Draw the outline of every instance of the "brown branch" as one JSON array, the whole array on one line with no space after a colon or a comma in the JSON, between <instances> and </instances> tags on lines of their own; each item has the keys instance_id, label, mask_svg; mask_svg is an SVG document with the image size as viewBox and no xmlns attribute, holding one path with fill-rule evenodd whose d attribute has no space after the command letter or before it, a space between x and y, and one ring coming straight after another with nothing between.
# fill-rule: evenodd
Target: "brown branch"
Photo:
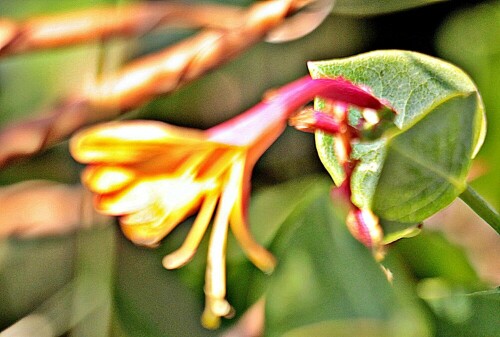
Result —
<instances>
[{"instance_id":1,"label":"brown branch","mask_svg":"<svg viewBox=\"0 0 500 337\"><path fill-rule=\"evenodd\" d=\"M84 213L90 213L93 220L90 225L102 225L108 222L104 216L98 214L89 206L91 199L86 197L84 189L80 186L72 186L46 181L28 181L0 188L0 202L2 213L0 220L0 239L13 236L26 238L53 235L62 235L90 224L82 221Z\"/></svg>"},{"instance_id":2,"label":"brown branch","mask_svg":"<svg viewBox=\"0 0 500 337\"><path fill-rule=\"evenodd\" d=\"M157 2L114 7L101 7L70 13L38 17L21 22L17 22L7 19L0 19L0 56L22 53L35 50L65 46L73 44L106 39L118 36L130 37L144 34L160 26L167 25L172 26L205 27L229 29L239 24L243 10L236 7L217 5L188 5L180 3L167 3Z\"/></svg>"},{"instance_id":3,"label":"brown branch","mask_svg":"<svg viewBox=\"0 0 500 337\"><path fill-rule=\"evenodd\" d=\"M253 5L241 13L238 26L228 29L205 29L196 35L157 53L135 61L124 67L121 71L101 79L85 90L77 93L63 101L59 106L47 112L43 116L12 125L0 131L0 168L13 159L32 155L63 139L83 126L100 120L113 118L126 111L138 107L158 95L170 93L176 89L235 57L265 37L267 33L281 24L288 15L307 5L308 0L269 0Z\"/></svg>"}]
</instances>

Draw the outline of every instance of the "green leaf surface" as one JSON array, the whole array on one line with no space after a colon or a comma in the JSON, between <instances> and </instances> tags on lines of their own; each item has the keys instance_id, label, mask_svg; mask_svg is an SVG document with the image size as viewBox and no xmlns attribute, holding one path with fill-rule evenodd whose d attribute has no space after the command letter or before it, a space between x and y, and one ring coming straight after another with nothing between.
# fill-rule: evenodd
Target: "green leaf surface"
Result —
<instances>
[{"instance_id":1,"label":"green leaf surface","mask_svg":"<svg viewBox=\"0 0 500 337\"><path fill-rule=\"evenodd\" d=\"M353 202L358 205L369 205L371 202L371 197L374 195L376 186L386 158L386 152L387 144L385 139L381 139L373 142L354 144L351 156L354 159L359 161L354 170L353 175L359 178L351 181L351 186Z\"/></svg>"},{"instance_id":2,"label":"green leaf surface","mask_svg":"<svg viewBox=\"0 0 500 337\"><path fill-rule=\"evenodd\" d=\"M334 210L328 193L323 193L307 204L307 208L299 214L284 223L280 234L273 243L272 248L281 262L272 276L266 295L266 336L428 336L428 331L419 314L414 315L415 306L405 307L395 293L380 267L374 260L370 252L350 236L342 220L336 215L338 211Z\"/></svg>"},{"instance_id":3,"label":"green leaf surface","mask_svg":"<svg viewBox=\"0 0 500 337\"><path fill-rule=\"evenodd\" d=\"M217 333L204 329L201 325L199 320L203 307L202 287L199 289L200 293L196 293L182 277L181 270L176 271L166 270L161 263L162 256L161 251L142 248L135 246L121 235L118 244L117 267L115 290L115 310L117 323L128 337L150 336L154 337L158 336L173 337L217 336Z\"/></svg>"},{"instance_id":4,"label":"green leaf surface","mask_svg":"<svg viewBox=\"0 0 500 337\"><path fill-rule=\"evenodd\" d=\"M395 243L394 248L405 260L407 267L412 270L414 279L443 278L448 282L457 286L468 287L472 285L478 284L479 280L477 275L470 263L463 248L449 242L442 233L423 230L421 234L410 240L402 240Z\"/></svg>"},{"instance_id":5,"label":"green leaf surface","mask_svg":"<svg viewBox=\"0 0 500 337\"><path fill-rule=\"evenodd\" d=\"M72 280L73 257L70 253L75 247L75 243L71 236L63 236L56 238L34 240L0 239L0 290L0 332L22 317L31 313L33 309L43 304L47 298L51 297Z\"/></svg>"},{"instance_id":6,"label":"green leaf surface","mask_svg":"<svg viewBox=\"0 0 500 337\"><path fill-rule=\"evenodd\" d=\"M473 130L475 114L478 105L477 96L472 95L465 98L459 97L453 98L437 107L421 121L405 132L391 139L387 148L388 153L384 165L373 199L373 209L387 219L408 222L415 222L423 220L452 202L466 187L466 179L471 163L473 139L474 135Z\"/></svg>"},{"instance_id":7,"label":"green leaf surface","mask_svg":"<svg viewBox=\"0 0 500 337\"><path fill-rule=\"evenodd\" d=\"M408 223L420 222L452 202L466 187L466 177L471 165L471 161L481 145L485 134L485 120L482 102L474 84L466 74L455 66L438 59L421 54L407 51L388 50L368 53L349 58L308 63L311 74L314 78L342 76L356 84L369 87L378 98L385 99L397 113L394 128L386 130L378 140L362 142L354 146L353 158L360 160L350 180L353 191L352 201L359 207L370 207L381 217L387 220ZM330 173L342 170L333 150L332 137L318 132L316 138L318 151L324 165ZM315 107L320 109L325 102L317 99ZM332 175L337 185L340 174Z\"/></svg>"},{"instance_id":8,"label":"green leaf surface","mask_svg":"<svg viewBox=\"0 0 500 337\"><path fill-rule=\"evenodd\" d=\"M463 289L456 289L438 280L430 280L422 288L430 294L425 294L423 290L419 291L425 295L431 295L425 299L431 309L436 316L436 337L455 337L459 336L494 337L499 336L500 318L500 290L496 289L472 293L470 294L464 293Z\"/></svg>"},{"instance_id":9,"label":"green leaf surface","mask_svg":"<svg viewBox=\"0 0 500 337\"><path fill-rule=\"evenodd\" d=\"M360 16L384 14L427 5L434 3L445 1L446 0L336 0L334 4L333 11L334 13Z\"/></svg>"},{"instance_id":10,"label":"green leaf surface","mask_svg":"<svg viewBox=\"0 0 500 337\"><path fill-rule=\"evenodd\" d=\"M336 154L333 150L336 142L335 138L321 131L315 132L315 137L316 145L319 157L324 165L326 169L332 178L336 186L340 186L346 178L346 174L340 160ZM318 106L323 105L322 102L317 102L314 107L318 109Z\"/></svg>"}]
</instances>

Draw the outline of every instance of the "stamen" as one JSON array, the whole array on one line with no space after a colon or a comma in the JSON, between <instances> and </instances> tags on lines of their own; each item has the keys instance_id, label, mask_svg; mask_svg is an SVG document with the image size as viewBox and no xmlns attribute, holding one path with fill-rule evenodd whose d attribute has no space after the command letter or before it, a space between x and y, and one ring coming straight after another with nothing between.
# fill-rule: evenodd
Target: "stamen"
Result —
<instances>
[{"instance_id":1,"label":"stamen","mask_svg":"<svg viewBox=\"0 0 500 337\"><path fill-rule=\"evenodd\" d=\"M339 102L335 102L333 106L333 114L337 120L342 121L343 121L347 120L348 108L347 104Z\"/></svg>"},{"instance_id":2,"label":"stamen","mask_svg":"<svg viewBox=\"0 0 500 337\"><path fill-rule=\"evenodd\" d=\"M231 318L234 314L234 310L226 300L214 300L207 298L207 301L205 309L202 314L201 322L204 327L208 329L216 329L220 324L220 317Z\"/></svg>"},{"instance_id":3,"label":"stamen","mask_svg":"<svg viewBox=\"0 0 500 337\"><path fill-rule=\"evenodd\" d=\"M213 227L208 250L205 286L206 302L204 317L204 324L209 323L213 324L207 328L215 328L219 325L219 320L214 318L212 314L220 317L230 314L231 310L229 305L225 305L226 285L225 255L228 227L230 214L237 199L240 188L238 184L240 175L244 168L243 154L241 153L235 157L236 162L232 166L227 180L226 187L222 194Z\"/></svg>"},{"instance_id":4,"label":"stamen","mask_svg":"<svg viewBox=\"0 0 500 337\"><path fill-rule=\"evenodd\" d=\"M230 221L232 231L250 261L262 271L269 274L272 273L276 265L276 259L271 253L255 241L250 232L247 224L243 219L241 214L235 214L241 211L235 211Z\"/></svg>"},{"instance_id":5,"label":"stamen","mask_svg":"<svg viewBox=\"0 0 500 337\"><path fill-rule=\"evenodd\" d=\"M207 196L203 203L194 223L185 240L180 248L164 257L163 262L163 266L167 269L174 269L182 267L192 259L207 229L211 219L219 197L219 193L214 193Z\"/></svg>"},{"instance_id":6,"label":"stamen","mask_svg":"<svg viewBox=\"0 0 500 337\"><path fill-rule=\"evenodd\" d=\"M345 126L340 123L332 116L324 112L318 111L311 108L305 108L289 119L289 124L297 129L301 131L308 132L315 132L317 129L330 134L333 134L344 131Z\"/></svg>"},{"instance_id":7,"label":"stamen","mask_svg":"<svg viewBox=\"0 0 500 337\"><path fill-rule=\"evenodd\" d=\"M362 114L364 119L371 125L375 125L379 123L380 121L380 119L378 115L376 110L367 108L362 110Z\"/></svg>"},{"instance_id":8,"label":"stamen","mask_svg":"<svg viewBox=\"0 0 500 337\"><path fill-rule=\"evenodd\" d=\"M349 161L350 153L350 146L349 141L346 136L346 134L337 134L333 136L335 138L334 145L334 151L341 165L342 164L343 165Z\"/></svg>"}]
</instances>

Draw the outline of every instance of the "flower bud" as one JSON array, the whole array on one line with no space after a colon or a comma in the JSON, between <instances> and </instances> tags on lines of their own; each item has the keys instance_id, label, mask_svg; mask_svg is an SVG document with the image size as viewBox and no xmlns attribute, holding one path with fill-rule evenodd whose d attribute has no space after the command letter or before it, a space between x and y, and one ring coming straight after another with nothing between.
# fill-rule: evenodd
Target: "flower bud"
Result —
<instances>
[{"instance_id":1,"label":"flower bud","mask_svg":"<svg viewBox=\"0 0 500 337\"><path fill-rule=\"evenodd\" d=\"M352 235L359 241L369 248L377 248L380 244L383 237L382 230L379 224L378 217L374 215L372 211L368 209L363 209L355 208L350 211L347 216L346 221L347 226Z\"/></svg>"}]
</instances>

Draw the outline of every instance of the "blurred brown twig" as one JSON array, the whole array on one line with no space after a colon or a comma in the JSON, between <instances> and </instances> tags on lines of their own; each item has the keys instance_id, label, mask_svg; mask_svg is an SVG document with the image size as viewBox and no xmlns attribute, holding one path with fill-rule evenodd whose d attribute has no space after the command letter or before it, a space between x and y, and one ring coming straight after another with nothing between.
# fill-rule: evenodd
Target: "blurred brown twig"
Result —
<instances>
[{"instance_id":1,"label":"blurred brown twig","mask_svg":"<svg viewBox=\"0 0 500 337\"><path fill-rule=\"evenodd\" d=\"M119 36L131 37L144 34L163 25L173 26L204 27L229 29L239 24L243 10L237 7L217 5L189 5L180 3L160 2L150 2L117 7L106 7L94 8L77 12L31 18L21 22L5 19L0 19L0 56L4 56L42 49L59 47L91 41L101 40Z\"/></svg>"},{"instance_id":2,"label":"blurred brown twig","mask_svg":"<svg viewBox=\"0 0 500 337\"><path fill-rule=\"evenodd\" d=\"M130 63L117 72L96 80L93 84L63 100L59 105L37 117L8 126L0 131L0 167L4 166L13 159L32 155L65 138L83 126L105 119L110 119L130 110L140 106L158 95L170 93L176 89L235 57L264 38L270 32L284 22L287 17L312 2L312 0L269 0L252 5L248 9L239 11L230 6L229 11L235 20L226 21L227 27L219 26L206 28L197 34L159 52L144 57ZM20 42L16 42L16 24L12 29L13 33L9 33L9 29L3 28L0 32L0 43L5 53L44 47L58 46L80 42L94 36L104 38L119 34L131 34L133 27L142 27L137 22L132 25L131 21L136 20L134 9L143 7L131 7L130 11L123 9L115 22L107 24L102 16L95 25L90 24L79 30L77 23L80 19L71 20L71 18L78 18L78 14L57 17L57 21L77 28L67 30L67 37L73 32L73 39L59 37L58 31L52 31L53 42L46 36L43 43L33 44L31 48ZM209 17L193 19L197 15L191 16L188 22L201 24L206 20L211 22L217 19L209 12L205 12ZM87 11L82 17L109 14L114 12ZM22 34L17 41L27 40ZM87 30L93 34L83 34ZM152 22L157 24L161 19ZM9 22L3 26L9 27ZM218 10L224 11L221 6Z\"/></svg>"},{"instance_id":3,"label":"blurred brown twig","mask_svg":"<svg viewBox=\"0 0 500 337\"><path fill-rule=\"evenodd\" d=\"M91 198L86 197L84 190L80 185L72 186L46 181L26 181L21 183L0 188L0 202L2 214L0 218L0 239L13 236L22 237L35 237L51 235L61 235L76 230L86 223L81 221L84 213L92 212L92 225L105 223L105 217L97 214L92 207Z\"/></svg>"}]
</instances>

